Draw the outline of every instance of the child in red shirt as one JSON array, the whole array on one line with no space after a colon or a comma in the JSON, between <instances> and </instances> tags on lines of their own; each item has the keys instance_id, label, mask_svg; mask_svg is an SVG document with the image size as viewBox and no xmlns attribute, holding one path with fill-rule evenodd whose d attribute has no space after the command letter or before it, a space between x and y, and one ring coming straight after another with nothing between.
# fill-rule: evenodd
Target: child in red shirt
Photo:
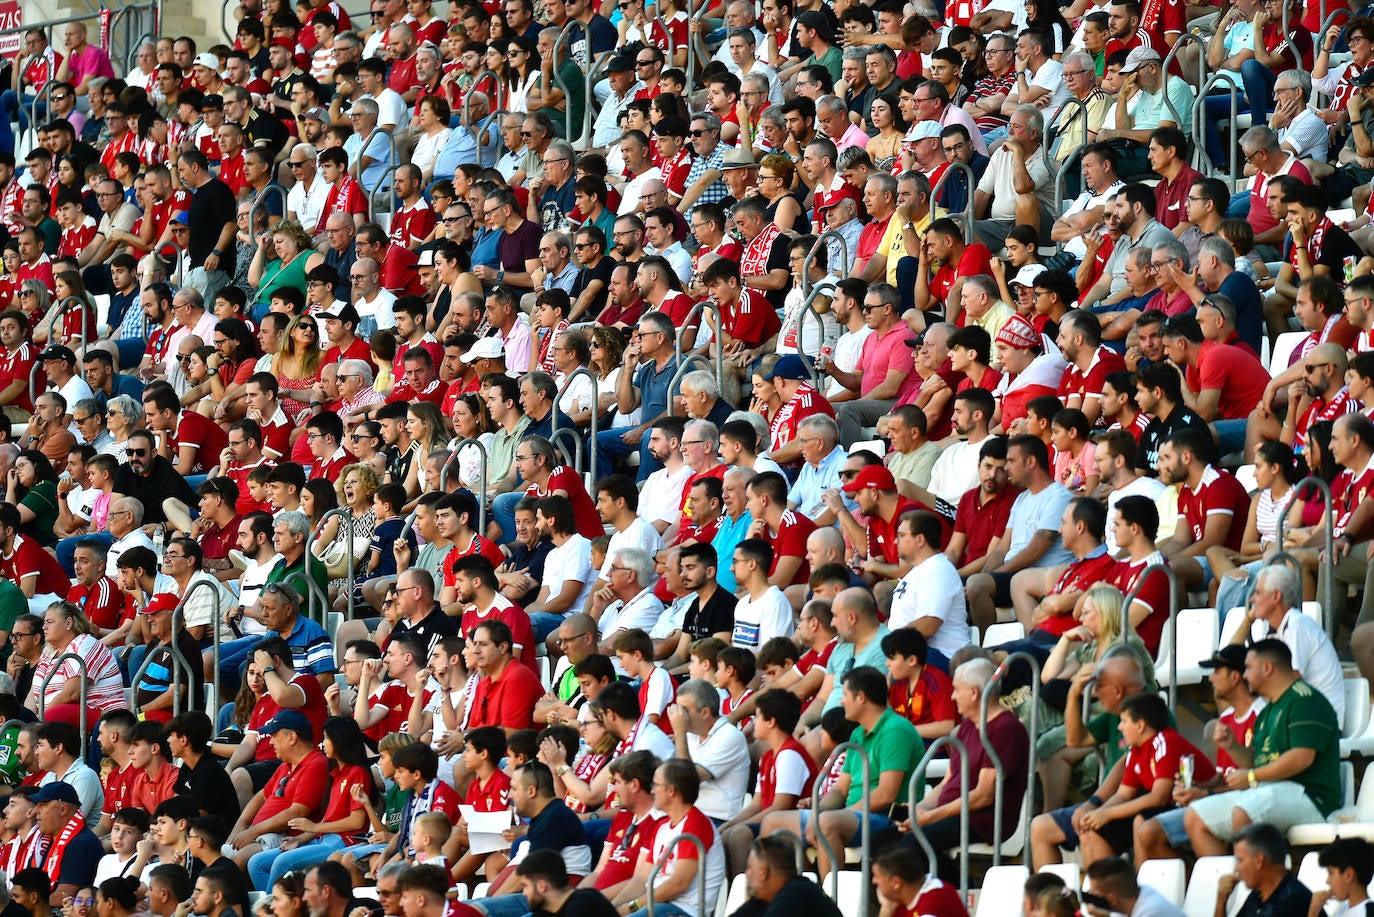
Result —
<instances>
[{"instance_id":1,"label":"child in red shirt","mask_svg":"<svg viewBox=\"0 0 1374 917\"><path fill-rule=\"evenodd\" d=\"M926 641L919 631L909 627L894 630L883 638L881 648L885 655L891 682L889 690L889 706L898 714L908 719L927 743L951 732L958 717L952 697L952 682L949 677L934 667L926 665L927 651Z\"/></svg>"}]
</instances>

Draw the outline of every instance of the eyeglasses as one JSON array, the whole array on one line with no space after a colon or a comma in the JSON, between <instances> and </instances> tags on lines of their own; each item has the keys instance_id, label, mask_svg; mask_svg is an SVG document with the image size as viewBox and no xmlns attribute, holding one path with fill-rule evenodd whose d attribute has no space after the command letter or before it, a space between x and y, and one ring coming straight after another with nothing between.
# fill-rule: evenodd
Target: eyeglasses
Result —
<instances>
[{"instance_id":1,"label":"eyeglasses","mask_svg":"<svg viewBox=\"0 0 1374 917\"><path fill-rule=\"evenodd\" d=\"M695 129L690 131L689 132L690 136L694 138L700 137L711 132L705 129Z\"/></svg>"},{"instance_id":2,"label":"eyeglasses","mask_svg":"<svg viewBox=\"0 0 1374 917\"><path fill-rule=\"evenodd\" d=\"M1311 373L1321 368L1335 365L1329 362L1315 364L1305 365L1303 370L1307 373Z\"/></svg>"},{"instance_id":3,"label":"eyeglasses","mask_svg":"<svg viewBox=\"0 0 1374 917\"><path fill-rule=\"evenodd\" d=\"M307 163L303 160L301 161L289 160L289 164L290 168L294 169L302 167Z\"/></svg>"},{"instance_id":4,"label":"eyeglasses","mask_svg":"<svg viewBox=\"0 0 1374 917\"><path fill-rule=\"evenodd\" d=\"M26 638L31 638L39 636L37 632L11 632L10 636L10 640L13 641Z\"/></svg>"},{"instance_id":5,"label":"eyeglasses","mask_svg":"<svg viewBox=\"0 0 1374 917\"><path fill-rule=\"evenodd\" d=\"M138 457L140 458L145 457L149 454L149 450L143 449L139 449L127 448L126 451L127 456L132 457Z\"/></svg>"}]
</instances>

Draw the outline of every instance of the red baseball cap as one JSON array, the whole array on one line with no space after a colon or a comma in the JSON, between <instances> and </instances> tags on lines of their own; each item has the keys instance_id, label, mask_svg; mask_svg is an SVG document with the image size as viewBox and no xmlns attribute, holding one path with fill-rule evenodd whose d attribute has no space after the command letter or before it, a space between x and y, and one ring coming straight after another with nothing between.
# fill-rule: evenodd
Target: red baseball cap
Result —
<instances>
[{"instance_id":1,"label":"red baseball cap","mask_svg":"<svg viewBox=\"0 0 1374 917\"><path fill-rule=\"evenodd\" d=\"M883 464L873 464L865 467L849 482L842 486L842 491L852 494L869 487L882 491L897 491L896 482L891 472Z\"/></svg>"}]
</instances>

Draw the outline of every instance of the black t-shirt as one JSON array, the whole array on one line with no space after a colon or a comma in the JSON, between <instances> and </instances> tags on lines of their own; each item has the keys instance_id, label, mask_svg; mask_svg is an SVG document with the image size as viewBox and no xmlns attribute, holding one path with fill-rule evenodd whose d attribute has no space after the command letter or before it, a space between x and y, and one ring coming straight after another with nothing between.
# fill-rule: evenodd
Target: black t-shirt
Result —
<instances>
[{"instance_id":1,"label":"black t-shirt","mask_svg":"<svg viewBox=\"0 0 1374 917\"><path fill-rule=\"evenodd\" d=\"M235 907L240 915L248 915L252 913L249 901L246 877L242 869L237 866L230 857L221 856L208 866L197 859L192 860L190 872L193 883L201 875L212 870L217 875L224 875L230 884L226 897L233 903L233 907L223 913L220 917L232 917Z\"/></svg>"},{"instance_id":2,"label":"black t-shirt","mask_svg":"<svg viewBox=\"0 0 1374 917\"><path fill-rule=\"evenodd\" d=\"M191 267L201 267L216 247L225 224L235 224L237 209L237 202L230 187L218 178L213 178L193 192L188 215L190 222L189 254ZM219 269L232 276L235 272L236 247L232 242L220 251Z\"/></svg>"},{"instance_id":3,"label":"black t-shirt","mask_svg":"<svg viewBox=\"0 0 1374 917\"><path fill-rule=\"evenodd\" d=\"M789 254L793 238L783 232L775 238L769 254L765 273L780 269L790 271L790 261ZM777 309L783 309L786 297L791 288L790 283L779 289L775 290L763 291L769 303Z\"/></svg>"},{"instance_id":4,"label":"black t-shirt","mask_svg":"<svg viewBox=\"0 0 1374 917\"><path fill-rule=\"evenodd\" d=\"M574 282L571 297L575 303L592 281L601 281L601 289L592 299L588 309L579 318L580 322L594 320L604 309L608 298L609 284L617 263L607 257L602 257L594 267L584 267L580 270Z\"/></svg>"},{"instance_id":5,"label":"black t-shirt","mask_svg":"<svg viewBox=\"0 0 1374 917\"><path fill-rule=\"evenodd\" d=\"M841 912L833 901L821 888L818 884L804 877L796 877L789 881L766 906L762 912L763 917L795 917L803 914L809 917L840 917Z\"/></svg>"},{"instance_id":6,"label":"black t-shirt","mask_svg":"<svg viewBox=\"0 0 1374 917\"><path fill-rule=\"evenodd\" d=\"M162 506L165 499L174 497L189 506L196 506L196 496L182 475L178 474L169 461L161 456L154 456L151 474L145 477L134 472L129 465L121 465L116 475L114 492L140 500L144 507L144 524L161 524L167 521Z\"/></svg>"},{"instance_id":7,"label":"black t-shirt","mask_svg":"<svg viewBox=\"0 0 1374 917\"><path fill-rule=\"evenodd\" d=\"M559 799L554 799L529 822L527 837L530 852L547 849L557 850L561 852L567 848L585 846L587 842L584 827L579 818Z\"/></svg>"},{"instance_id":8,"label":"black t-shirt","mask_svg":"<svg viewBox=\"0 0 1374 917\"><path fill-rule=\"evenodd\" d=\"M683 630L691 635L693 640L705 638L717 633L728 633L733 631L735 608L738 600L736 596L718 587L703 607L699 598L684 616Z\"/></svg>"},{"instance_id":9,"label":"black t-shirt","mask_svg":"<svg viewBox=\"0 0 1374 917\"><path fill-rule=\"evenodd\" d=\"M1312 892L1289 871L1274 892L1267 900L1263 900L1259 891L1251 891L1236 917L1286 917L1290 915L1306 913L1311 904Z\"/></svg>"},{"instance_id":10,"label":"black t-shirt","mask_svg":"<svg viewBox=\"0 0 1374 917\"><path fill-rule=\"evenodd\" d=\"M1156 466L1160 445L1180 430L1191 428L1209 433L1209 455L1204 457L1206 462L1215 463L1220 458L1215 453L1215 447L1210 437L1210 429L1205 421L1193 411L1180 404L1174 408L1167 420L1156 418L1147 426L1140 439L1136 465L1137 469L1150 476L1157 476Z\"/></svg>"},{"instance_id":11,"label":"black t-shirt","mask_svg":"<svg viewBox=\"0 0 1374 917\"><path fill-rule=\"evenodd\" d=\"M182 767L174 787L175 795L188 797L203 814L220 816L230 826L236 821L240 812L231 780L226 770L210 754L203 754L195 768Z\"/></svg>"},{"instance_id":12,"label":"black t-shirt","mask_svg":"<svg viewBox=\"0 0 1374 917\"><path fill-rule=\"evenodd\" d=\"M429 654L443 640L457 635L459 620L446 615L436 603L428 615L415 624L403 619L395 625L390 636L393 640L405 635L414 635L424 642Z\"/></svg>"},{"instance_id":13,"label":"black t-shirt","mask_svg":"<svg viewBox=\"0 0 1374 917\"><path fill-rule=\"evenodd\" d=\"M260 110L254 110L249 113L248 124L243 126L247 145L256 146L262 144L266 146L274 159L279 155L289 137L288 130L279 118Z\"/></svg>"},{"instance_id":14,"label":"black t-shirt","mask_svg":"<svg viewBox=\"0 0 1374 917\"><path fill-rule=\"evenodd\" d=\"M615 907L600 891L593 888L579 888L574 890L558 911L548 911L541 908L532 910L533 917L615 917L618 913Z\"/></svg>"}]
</instances>

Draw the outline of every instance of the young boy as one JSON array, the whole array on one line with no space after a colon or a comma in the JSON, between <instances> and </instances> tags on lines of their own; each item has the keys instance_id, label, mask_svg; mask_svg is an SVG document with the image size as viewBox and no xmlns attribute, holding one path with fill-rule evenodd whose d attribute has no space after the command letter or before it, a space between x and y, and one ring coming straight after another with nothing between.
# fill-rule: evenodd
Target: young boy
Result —
<instances>
[{"instance_id":1,"label":"young boy","mask_svg":"<svg viewBox=\"0 0 1374 917\"><path fill-rule=\"evenodd\" d=\"M653 641L644 630L630 629L621 632L615 639L614 649L621 667L630 678L639 682L638 693L641 710L669 736L673 733L667 716L663 715L668 705L674 702L676 695L676 687L667 671L653 663Z\"/></svg>"},{"instance_id":2,"label":"young boy","mask_svg":"<svg viewBox=\"0 0 1374 917\"><path fill-rule=\"evenodd\" d=\"M889 705L894 712L908 719L927 743L951 732L958 718L952 696L953 686L950 677L933 666L926 666L927 644L922 634L914 628L900 628L885 635L881 643L891 681L889 692Z\"/></svg>"},{"instance_id":3,"label":"young boy","mask_svg":"<svg viewBox=\"0 0 1374 917\"><path fill-rule=\"evenodd\" d=\"M800 661L800 654L794 641L790 638L778 637L771 639L761 646L755 661L761 681L761 686L767 687L786 675Z\"/></svg>"},{"instance_id":4,"label":"young boy","mask_svg":"<svg viewBox=\"0 0 1374 917\"><path fill-rule=\"evenodd\" d=\"M114 815L109 836L112 852L102 857L98 864L94 884L98 887L105 879L117 877L125 874L126 868L135 858L139 841L147 832L150 826L148 813L141 809L128 807L118 810Z\"/></svg>"},{"instance_id":5,"label":"young boy","mask_svg":"<svg viewBox=\"0 0 1374 917\"><path fill-rule=\"evenodd\" d=\"M592 654L574 666L574 673L579 689L578 693L570 702L571 708L576 712L573 718L564 718L560 715L559 723L567 723L587 720L592 715L586 704L597 699L604 688L617 680L613 665L609 657L599 654Z\"/></svg>"},{"instance_id":6,"label":"young boy","mask_svg":"<svg viewBox=\"0 0 1374 917\"><path fill-rule=\"evenodd\" d=\"M415 855L412 861L413 865L436 865L447 870L447 859L443 851L453 832L453 826L442 812L428 812L418 817L415 822L414 832L415 844Z\"/></svg>"},{"instance_id":7,"label":"young boy","mask_svg":"<svg viewBox=\"0 0 1374 917\"><path fill-rule=\"evenodd\" d=\"M1363 838L1346 837L1336 839L1319 853L1319 865L1326 868L1328 889L1313 893L1310 914L1320 914L1327 902L1332 899L1346 903L1340 917L1367 917L1371 912L1369 905L1368 886L1374 875L1374 845Z\"/></svg>"},{"instance_id":8,"label":"young boy","mask_svg":"<svg viewBox=\"0 0 1374 917\"><path fill-rule=\"evenodd\" d=\"M397 571L396 555L393 546L405 527L403 508L407 501L404 486L400 484L383 484L373 496L373 508L377 519L384 520L377 524L371 540L365 575L359 579L357 586L360 591L362 582L380 577L395 576ZM413 555L417 551L415 535L413 529L407 535L407 542ZM361 591L357 595L361 601Z\"/></svg>"},{"instance_id":9,"label":"young boy","mask_svg":"<svg viewBox=\"0 0 1374 917\"><path fill-rule=\"evenodd\" d=\"M275 507L272 503L270 485L273 465L261 464L251 470L246 478L248 491L252 500L262 506L270 507L271 511L275 511Z\"/></svg>"},{"instance_id":10,"label":"young boy","mask_svg":"<svg viewBox=\"0 0 1374 917\"><path fill-rule=\"evenodd\" d=\"M1156 694L1144 693L1127 698L1121 706L1119 730L1128 747L1119 788L1097 808L1078 815L1079 837L1084 870L1094 862L1132 849L1134 818L1139 815L1146 819L1174 807L1172 795L1181 757L1188 755L1193 759L1192 783L1201 784L1211 780L1215 770L1210 760L1170 725L1170 712L1166 702Z\"/></svg>"},{"instance_id":11,"label":"young boy","mask_svg":"<svg viewBox=\"0 0 1374 917\"><path fill-rule=\"evenodd\" d=\"M533 729L517 730L508 736L506 742L506 765L505 770L508 775L514 773L515 769L535 759L538 752L538 731Z\"/></svg>"},{"instance_id":12,"label":"young boy","mask_svg":"<svg viewBox=\"0 0 1374 917\"><path fill-rule=\"evenodd\" d=\"M29 861L35 845L42 842L41 834L37 826L37 808L30 798L38 792L38 785L16 787L3 808L3 840L0 844L0 869L11 875Z\"/></svg>"},{"instance_id":13,"label":"young boy","mask_svg":"<svg viewBox=\"0 0 1374 917\"><path fill-rule=\"evenodd\" d=\"M757 836L759 824L769 812L796 809L800 800L809 798L818 767L793 734L802 712L801 700L786 690L765 690L757 696L754 719L754 737L768 747L760 759L756 790L752 801L739 813L721 826L720 833L726 849L728 868L744 870L752 841Z\"/></svg>"},{"instance_id":14,"label":"young boy","mask_svg":"<svg viewBox=\"0 0 1374 917\"><path fill-rule=\"evenodd\" d=\"M396 772L393 756L396 751L414 743L416 739L405 733L396 732L384 736L378 745L379 754L377 768L387 784L382 815L377 813L366 793L360 788L354 788L353 793L362 803L368 815L371 834L367 843L331 854L329 859L343 863L358 885L365 884L364 872L375 874L372 862L376 854L383 852L399 827L412 795L410 790L402 788L395 779Z\"/></svg>"},{"instance_id":15,"label":"young boy","mask_svg":"<svg viewBox=\"0 0 1374 917\"><path fill-rule=\"evenodd\" d=\"M721 715L728 716L754 694L750 686L755 676L756 662L753 653L746 649L731 646L723 648L718 657L715 678L717 686L726 693L722 698ZM746 736L753 730L746 726Z\"/></svg>"},{"instance_id":16,"label":"young boy","mask_svg":"<svg viewBox=\"0 0 1374 917\"><path fill-rule=\"evenodd\" d=\"M499 768L502 757L506 754L507 742L505 732L499 727L492 726L473 729L467 733L462 753L464 766L474 775L464 795L463 804L472 805L477 812L500 812L508 807L508 797L511 784L510 778Z\"/></svg>"},{"instance_id":17,"label":"young boy","mask_svg":"<svg viewBox=\"0 0 1374 917\"><path fill-rule=\"evenodd\" d=\"M720 651L727 647L726 643L716 637L706 637L694 641L689 648L690 659L688 673L691 679L703 679L715 685L715 677Z\"/></svg>"},{"instance_id":18,"label":"young boy","mask_svg":"<svg viewBox=\"0 0 1374 917\"><path fill-rule=\"evenodd\" d=\"M446 783L437 779L438 758L434 750L427 745L416 742L395 750L391 756L395 771L394 780L401 789L410 791L411 797L404 811L396 834L388 843L382 855L382 863L414 859L414 824L417 817L429 811L443 812L452 822L459 817L459 799L455 790Z\"/></svg>"}]
</instances>

